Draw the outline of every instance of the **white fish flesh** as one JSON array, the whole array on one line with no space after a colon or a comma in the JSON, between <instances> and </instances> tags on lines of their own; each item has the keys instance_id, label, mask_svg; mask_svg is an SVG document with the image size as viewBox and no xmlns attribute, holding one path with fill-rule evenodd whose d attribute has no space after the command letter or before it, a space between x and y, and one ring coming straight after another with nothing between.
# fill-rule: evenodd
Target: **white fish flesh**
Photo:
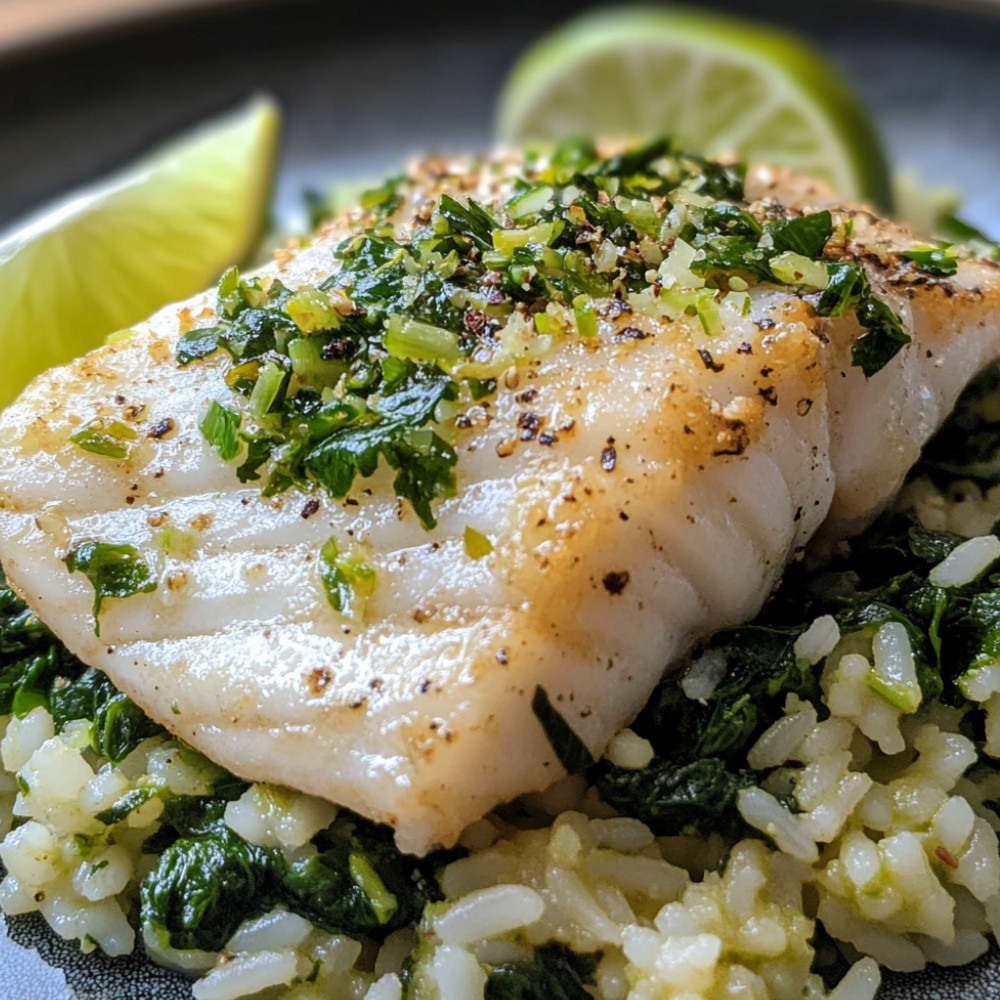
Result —
<instances>
[{"instance_id":1,"label":"white fish flesh","mask_svg":"<svg viewBox=\"0 0 1000 1000\"><path fill-rule=\"evenodd\" d=\"M550 308L557 330L488 296L464 307L471 340L494 304L502 318L467 352L443 365L460 381L463 364L498 365L494 392L439 405L432 425L457 451L454 495L432 502L437 524L429 530L396 491L385 461L341 498L303 486L262 497L260 480L243 483L199 428L211 401L253 420L225 379L234 362L222 349L182 366L174 358L182 334L219 323L215 293L163 310L128 336L37 379L3 415L0 431L0 558L12 584L78 657L104 671L154 718L239 776L305 789L394 827L400 848L416 853L455 842L464 827L498 804L548 785L564 772L531 704L538 686L595 755L639 711L667 665L708 632L753 617L789 563L821 528L827 540L858 530L882 509L964 385L1000 348L1000 272L993 263L961 253L953 275L935 275L897 253L917 244L913 235L790 175L761 171L752 178L746 210L759 225L832 207L833 232L818 266L855 262L914 339L869 379L851 363L851 347L863 331L851 310L829 318L816 314L822 278L785 274L785 280L705 281L679 231L714 201L691 184L686 195L649 201L663 216L663 232L622 246L589 219L581 243L596 275L641 257L646 287ZM517 162L491 167L427 162L394 221L399 238L435 222L442 190L493 208L500 229L528 228L499 209ZM156 589L104 601L95 635L94 585L65 561L86 540L133 547ZM369 220L356 212L259 272L263 282L317 286L334 271L333 248ZM330 539L374 572L364 611L332 607L323 584L321 549ZM126 454L95 454L69 439L85 427L112 428ZM349 285L325 301L349 313Z\"/></svg>"}]
</instances>

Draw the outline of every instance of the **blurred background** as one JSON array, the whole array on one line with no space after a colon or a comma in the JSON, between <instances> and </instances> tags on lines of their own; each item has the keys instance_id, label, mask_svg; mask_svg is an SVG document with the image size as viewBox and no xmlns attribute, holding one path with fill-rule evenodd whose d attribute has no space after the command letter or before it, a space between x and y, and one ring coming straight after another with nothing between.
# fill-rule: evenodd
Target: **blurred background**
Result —
<instances>
[{"instance_id":1,"label":"blurred background","mask_svg":"<svg viewBox=\"0 0 1000 1000\"><path fill-rule=\"evenodd\" d=\"M32 207L124 163L160 139L262 90L277 97L285 114L284 152L276 202L283 221L301 216L301 190L394 168L406 154L430 148L458 150L490 145L494 99L507 69L530 41L589 4L566 0L470 5L409 4L390 12L389 5L328 0L0 0L0 227L8 224ZM986 230L1000 231L1000 186L991 180L1000 138L996 109L1000 103L1000 2L913 3L900 0L839 0L838 4L741 0L688 5L732 11L792 29L823 50L866 100L885 139L893 166L913 169L926 183L955 185L963 192L968 218Z\"/></svg>"}]
</instances>

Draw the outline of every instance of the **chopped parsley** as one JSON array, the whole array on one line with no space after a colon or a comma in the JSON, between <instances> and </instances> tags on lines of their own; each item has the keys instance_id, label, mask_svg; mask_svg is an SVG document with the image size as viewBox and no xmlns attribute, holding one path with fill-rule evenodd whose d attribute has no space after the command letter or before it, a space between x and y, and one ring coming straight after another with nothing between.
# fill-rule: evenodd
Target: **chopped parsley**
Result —
<instances>
[{"instance_id":1,"label":"chopped parsley","mask_svg":"<svg viewBox=\"0 0 1000 1000\"><path fill-rule=\"evenodd\" d=\"M157 584L147 565L140 557L136 548L129 544L109 544L86 540L73 548L64 559L69 572L82 572L93 585L95 593L92 610L95 635L100 635L99 615L104 601L109 598L124 599L140 593L148 593L156 590Z\"/></svg>"},{"instance_id":2,"label":"chopped parsley","mask_svg":"<svg viewBox=\"0 0 1000 1000\"><path fill-rule=\"evenodd\" d=\"M225 327L212 327L193 330L186 333L180 338L176 351L176 358L180 364L186 365L193 361L207 356L218 349L221 335L225 333Z\"/></svg>"},{"instance_id":3,"label":"chopped parsley","mask_svg":"<svg viewBox=\"0 0 1000 1000\"><path fill-rule=\"evenodd\" d=\"M915 248L899 253L902 258L915 264L922 270L928 274L937 277L945 277L953 275L957 272L958 261L956 256L946 249L938 248Z\"/></svg>"},{"instance_id":4,"label":"chopped parsley","mask_svg":"<svg viewBox=\"0 0 1000 1000\"><path fill-rule=\"evenodd\" d=\"M272 275L247 279L231 268L220 280L216 324L184 333L176 357L185 366L212 355L229 355L223 377L235 396L233 407L214 401L200 426L204 435L243 482L258 482L265 497L294 488L344 498L382 464L396 471L394 490L428 530L436 525L435 505L455 490L455 413L496 390L498 376L557 346L567 336L597 338L604 303L667 291L677 312L697 317L708 337L723 329L719 304L726 295L742 296L745 315L750 284L780 284L818 295L817 312L826 317L853 310L865 331L854 346L853 361L870 378L910 339L896 314L873 293L861 268L824 258L835 227L830 211L773 219L754 217L744 199L742 166L708 162L661 139L604 159L588 141L567 141L546 157L529 154L522 176L513 179L504 203L421 188L414 178L395 177L359 196L364 224L334 248L329 278L291 291ZM945 269L950 259L943 250L912 258L921 267ZM420 191L419 213L413 217L411 198Z\"/></svg>"},{"instance_id":5,"label":"chopped parsley","mask_svg":"<svg viewBox=\"0 0 1000 1000\"><path fill-rule=\"evenodd\" d=\"M818 213L774 221L765 226L765 231L770 237L775 250L779 252L789 251L811 258L819 258L833 233L833 223L831 213L825 210Z\"/></svg>"},{"instance_id":6,"label":"chopped parsley","mask_svg":"<svg viewBox=\"0 0 1000 1000\"><path fill-rule=\"evenodd\" d=\"M207 441L216 449L223 460L228 461L236 457L240 449L240 442L238 433L241 422L240 414L221 405L213 399L200 427Z\"/></svg>"},{"instance_id":7,"label":"chopped parsley","mask_svg":"<svg viewBox=\"0 0 1000 1000\"><path fill-rule=\"evenodd\" d=\"M852 365L861 368L866 377L870 378L885 366L911 339L900 320L886 303L875 296L865 273L858 264L839 261L827 263L828 283L815 306L819 316L840 316L849 308L853 308L858 322L867 331L852 344Z\"/></svg>"},{"instance_id":8,"label":"chopped parsley","mask_svg":"<svg viewBox=\"0 0 1000 1000\"><path fill-rule=\"evenodd\" d=\"M304 454L301 466L336 499L346 496L357 475L366 477L374 474L380 455L397 473L394 484L396 495L409 500L424 526L428 529L436 524L430 505L431 499L452 493L455 485L453 469L457 459L454 449L433 430L423 428L430 421L436 406L442 399L454 397L455 387L452 380L434 367L413 367L387 386L378 404L363 410L347 410L344 404L334 404L327 425L339 422L340 426L330 428L319 443Z\"/></svg>"},{"instance_id":9,"label":"chopped parsley","mask_svg":"<svg viewBox=\"0 0 1000 1000\"><path fill-rule=\"evenodd\" d=\"M870 378L884 367L912 339L903 326L901 321L885 302L873 296L870 290L859 301L855 309L858 322L867 331L852 344L852 365L861 369L866 377Z\"/></svg>"}]
</instances>

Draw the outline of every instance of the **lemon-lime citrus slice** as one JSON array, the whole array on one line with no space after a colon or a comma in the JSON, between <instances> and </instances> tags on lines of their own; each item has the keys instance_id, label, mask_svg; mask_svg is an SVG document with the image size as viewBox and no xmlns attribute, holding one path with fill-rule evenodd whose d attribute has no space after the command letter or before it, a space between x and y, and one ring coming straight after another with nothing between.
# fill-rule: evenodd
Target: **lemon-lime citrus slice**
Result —
<instances>
[{"instance_id":1,"label":"lemon-lime citrus slice","mask_svg":"<svg viewBox=\"0 0 1000 1000\"><path fill-rule=\"evenodd\" d=\"M140 320L168 302L188 297L211 284L228 265L242 261L254 247L266 221L278 149L279 115L275 104L266 98L258 98L234 112L203 125L97 185L78 192L0 240L0 406L8 404L34 374L79 355L100 344L107 335Z\"/></svg>"},{"instance_id":2,"label":"lemon-lime citrus slice","mask_svg":"<svg viewBox=\"0 0 1000 1000\"><path fill-rule=\"evenodd\" d=\"M502 143L517 144L575 136L615 139L639 139L667 135L689 150L711 156L734 154L746 159L781 164L830 182L840 194L888 207L890 187L885 157L867 112L829 63L805 43L781 32L718 15L673 8L625 7L601 9L577 18L535 43L513 66L499 97L497 128Z\"/></svg>"}]
</instances>

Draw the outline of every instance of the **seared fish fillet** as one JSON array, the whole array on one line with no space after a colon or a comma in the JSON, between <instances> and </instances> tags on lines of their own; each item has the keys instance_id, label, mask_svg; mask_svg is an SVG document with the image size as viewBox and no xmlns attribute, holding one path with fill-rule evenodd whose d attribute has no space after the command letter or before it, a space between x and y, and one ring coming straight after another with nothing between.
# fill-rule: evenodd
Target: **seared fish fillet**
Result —
<instances>
[{"instance_id":1,"label":"seared fish fillet","mask_svg":"<svg viewBox=\"0 0 1000 1000\"><path fill-rule=\"evenodd\" d=\"M465 825L518 794L544 788L564 772L531 703L538 686L595 755L639 711L666 667L709 631L753 617L787 565L820 529L829 540L859 529L884 506L968 379L1000 350L1000 273L994 264L961 253L951 264L900 257L918 244L912 234L791 175L757 171L744 201L668 160L639 166L650 196L608 165L589 168L596 187L533 168L509 202L520 163L424 162L393 197L334 222L310 246L286 252L220 307L214 292L163 310L128 336L36 380L3 416L0 432L0 558L11 582L76 655L104 671L154 718L237 775L312 792L394 827L400 849L416 853L455 842ZM442 472L421 518L383 453L374 474L357 470L346 491L320 483L326 465L314 455L294 482L267 477L292 446L276 446L254 480L239 481L248 446L227 462L223 432L200 429L212 401L239 418L246 437L295 423L290 398L332 406L352 391L337 371L319 396L315 370L361 350L358 323L386 333L390 357L450 375L455 387L407 439L418 467L432 428L454 451L454 489ZM280 380L293 350L280 340L238 372L252 350L238 344L179 364L176 350L199 328L222 329L247 303L294 315L303 342L324 345L309 368L296 367L272 401L248 390L271 359ZM461 317L458 329L437 315L387 319L357 305L374 274L421 280L424 264L451 283L434 302ZM333 251L354 232L391 224L415 262L391 273L383 257L286 309L279 288L317 287L344 266ZM874 346L886 329L858 323L861 284L837 307L827 295L836 275L859 276L913 342L884 351L870 378L852 363L852 349ZM107 597L94 618L95 585L79 567L88 542L128 547L150 576L130 597ZM704 262L720 248L708 239L742 234L761 251L728 267ZM828 207L830 231L812 255L776 223L812 217L820 230ZM582 259L581 282L605 282L606 294L559 290ZM390 367L366 403L378 413ZM556 275L547 292L537 286L546 266ZM362 251L353 243L339 256L355 263ZM657 170L671 180L658 190L649 179Z\"/></svg>"}]
</instances>

